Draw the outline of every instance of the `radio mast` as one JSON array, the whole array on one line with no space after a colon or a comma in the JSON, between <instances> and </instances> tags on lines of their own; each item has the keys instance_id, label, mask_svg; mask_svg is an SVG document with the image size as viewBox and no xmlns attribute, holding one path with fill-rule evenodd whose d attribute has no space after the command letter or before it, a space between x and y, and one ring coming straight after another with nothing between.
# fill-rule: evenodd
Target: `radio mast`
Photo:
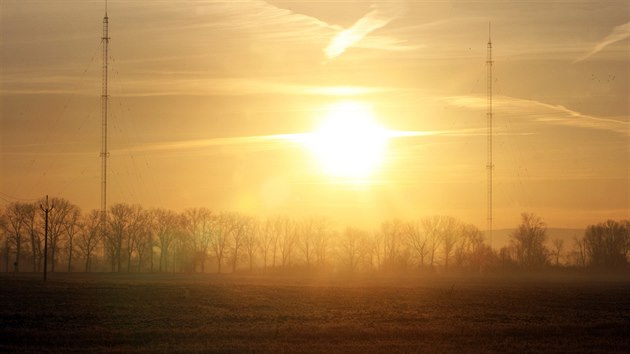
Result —
<instances>
[{"instance_id":1,"label":"radio mast","mask_svg":"<svg viewBox=\"0 0 630 354\"><path fill-rule=\"evenodd\" d=\"M108 117L108 46L109 42L108 27L107 2L106 0L105 9L105 14L103 20L103 28L102 43L103 47L102 68L102 93L101 97L102 111L102 141L100 157L101 157L101 219L103 232L105 232L105 223L107 219L107 160L109 156L108 147L107 129Z\"/></svg>"},{"instance_id":2,"label":"radio mast","mask_svg":"<svg viewBox=\"0 0 630 354\"><path fill-rule=\"evenodd\" d=\"M487 136L487 215L487 235L489 239L490 245L492 245L493 227L493 171L494 167L493 162L493 122L492 91L492 53L491 30L491 25L489 22L489 37L487 45L487 58L486 62L487 74Z\"/></svg>"}]
</instances>

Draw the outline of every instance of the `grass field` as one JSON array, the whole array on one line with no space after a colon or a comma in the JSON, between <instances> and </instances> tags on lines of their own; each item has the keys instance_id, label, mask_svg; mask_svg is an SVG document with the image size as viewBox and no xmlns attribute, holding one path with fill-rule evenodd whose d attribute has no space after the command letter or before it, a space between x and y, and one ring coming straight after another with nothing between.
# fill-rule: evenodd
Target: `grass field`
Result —
<instances>
[{"instance_id":1,"label":"grass field","mask_svg":"<svg viewBox=\"0 0 630 354\"><path fill-rule=\"evenodd\" d=\"M331 280L296 278L201 275L166 275L52 274L46 284L42 282L39 275L1 274L0 279L0 352L209 352L232 353L263 352L285 353L488 352L502 353L551 352L611 352L630 353L630 279L575 276L571 278L526 276L423 276L400 278L385 277L356 279L338 278Z\"/></svg>"}]
</instances>

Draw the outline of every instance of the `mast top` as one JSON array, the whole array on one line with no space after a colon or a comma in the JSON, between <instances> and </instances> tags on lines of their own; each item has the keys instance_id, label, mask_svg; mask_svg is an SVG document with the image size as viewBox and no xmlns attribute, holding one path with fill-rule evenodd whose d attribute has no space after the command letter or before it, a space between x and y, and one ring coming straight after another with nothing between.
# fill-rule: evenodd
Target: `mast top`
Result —
<instances>
[{"instance_id":1,"label":"mast top","mask_svg":"<svg viewBox=\"0 0 630 354\"><path fill-rule=\"evenodd\" d=\"M488 42L489 44L493 43L491 41L491 22L489 22L488 25Z\"/></svg>"}]
</instances>

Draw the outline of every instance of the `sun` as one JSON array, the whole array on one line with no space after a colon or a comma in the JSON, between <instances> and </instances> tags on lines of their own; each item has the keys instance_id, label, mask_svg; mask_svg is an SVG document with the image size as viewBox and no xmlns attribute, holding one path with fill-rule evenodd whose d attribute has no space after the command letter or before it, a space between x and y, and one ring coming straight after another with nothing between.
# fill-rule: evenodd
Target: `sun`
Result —
<instances>
[{"instance_id":1,"label":"sun","mask_svg":"<svg viewBox=\"0 0 630 354\"><path fill-rule=\"evenodd\" d=\"M378 123L372 111L368 105L358 102L346 101L331 105L325 114L321 123L317 129L306 136L306 145L315 157L324 173L333 177L356 180L364 179L372 175L382 165L387 146L388 136L388 131Z\"/></svg>"}]
</instances>

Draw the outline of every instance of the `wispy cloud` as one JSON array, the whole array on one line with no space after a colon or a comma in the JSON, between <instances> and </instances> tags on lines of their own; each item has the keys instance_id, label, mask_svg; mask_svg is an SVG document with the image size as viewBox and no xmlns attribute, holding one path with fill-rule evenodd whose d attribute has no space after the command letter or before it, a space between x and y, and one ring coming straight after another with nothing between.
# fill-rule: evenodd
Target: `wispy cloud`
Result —
<instances>
[{"instance_id":1,"label":"wispy cloud","mask_svg":"<svg viewBox=\"0 0 630 354\"><path fill-rule=\"evenodd\" d=\"M278 134L232 137L225 137L205 139L174 141L141 144L125 148L113 150L112 153L149 152L161 152L185 150L206 149L206 148L232 146L261 144L266 147L279 143L284 143L299 142L304 137L305 133L297 133L295 134Z\"/></svg>"},{"instance_id":2,"label":"wispy cloud","mask_svg":"<svg viewBox=\"0 0 630 354\"><path fill-rule=\"evenodd\" d=\"M325 49L325 54L328 59L332 59L339 56L349 48L359 42L370 33L385 26L400 15L404 9L404 5L402 1L377 3L372 5L372 10L357 21L349 28L341 31L334 37Z\"/></svg>"},{"instance_id":3,"label":"wispy cloud","mask_svg":"<svg viewBox=\"0 0 630 354\"><path fill-rule=\"evenodd\" d=\"M116 23L116 37L127 41L142 40L143 46L126 49L124 56L116 58L112 65L112 83L121 79L121 87L112 87L126 91L123 95L145 96L226 94L231 95L265 94L352 95L372 93L383 88L354 87L334 88L287 81L287 77L295 76L304 81L306 69L319 64L325 56L322 50L336 34L345 31L342 27L308 14L294 11L260 0L227 1L219 0L185 2L175 7L161 1L150 7L134 2L126 2L120 6L138 20ZM63 94L72 93L93 95L99 93L100 85L90 85L98 71L98 41L95 46L63 53L55 70L42 66L23 68L19 65L5 65L0 83L0 94ZM416 48L397 36L367 34L391 21L397 14L400 2L380 2L373 6L371 11L347 31L360 34L360 42L346 44L365 48L392 51L407 51ZM89 64L80 63L76 53L97 53ZM275 80L268 72L276 72L280 65L283 69L281 78ZM307 60L293 60L299 53L312 53ZM143 21L156 21L154 26L142 26ZM89 67L87 74L80 74L78 68ZM187 51L172 48L182 48L182 42L186 42ZM119 55L114 45L114 56Z\"/></svg>"},{"instance_id":4,"label":"wispy cloud","mask_svg":"<svg viewBox=\"0 0 630 354\"><path fill-rule=\"evenodd\" d=\"M341 96L348 97L395 91L398 88L392 87L362 86L322 86L280 81L264 78L183 78L179 76L175 78L164 78L162 84L151 78L125 82L125 91L119 94L126 96L156 96L185 95L208 96L212 95L231 96L262 95L319 96ZM151 91L147 91L145 87L155 84Z\"/></svg>"},{"instance_id":5,"label":"wispy cloud","mask_svg":"<svg viewBox=\"0 0 630 354\"><path fill-rule=\"evenodd\" d=\"M612 32L601 41L589 52L574 61L574 63L583 61L602 50L609 45L627 38L630 37L630 22L623 24L618 26L613 29Z\"/></svg>"},{"instance_id":6,"label":"wispy cloud","mask_svg":"<svg viewBox=\"0 0 630 354\"><path fill-rule=\"evenodd\" d=\"M528 100L505 96L494 97L493 106L497 115L524 118L541 123L567 126L585 129L590 129L603 130L630 136L630 123L626 121L596 117L571 110L561 105L555 105L533 100ZM486 98L479 96L451 96L442 98L451 104L456 106L482 110L486 108Z\"/></svg>"},{"instance_id":7,"label":"wispy cloud","mask_svg":"<svg viewBox=\"0 0 630 354\"><path fill-rule=\"evenodd\" d=\"M142 152L154 153L169 152L188 150L203 150L213 148L220 148L231 147L235 148L247 146L257 149L273 149L288 145L307 146L309 141L312 141L315 132L300 132L298 133L276 134L229 137L223 137L204 139L184 140L159 142L140 144L124 148L112 150L113 154L137 153ZM388 130L384 133L387 139L403 139L433 137L460 137L479 136L485 134L485 128L470 128L466 129L457 129L425 131L403 130Z\"/></svg>"},{"instance_id":8,"label":"wispy cloud","mask_svg":"<svg viewBox=\"0 0 630 354\"><path fill-rule=\"evenodd\" d=\"M214 95L225 96L267 95L310 96L323 96L346 97L358 96L389 92L400 90L395 87L363 86L322 86L277 80L270 78L255 78L211 77L205 72L168 72L151 76L152 72L146 72L139 77L122 80L114 96L141 97L188 95L197 96L210 96ZM68 94L93 96L98 94L100 88L80 78L52 76L42 76L25 79L16 79L2 78L0 88L0 94Z\"/></svg>"},{"instance_id":9,"label":"wispy cloud","mask_svg":"<svg viewBox=\"0 0 630 354\"><path fill-rule=\"evenodd\" d=\"M233 31L248 32L267 39L301 41L305 41L321 39L339 28L311 16L294 12L290 10L281 8L262 0L234 1L212 0L196 6L197 19L213 20L191 24L182 24L183 28L207 27L223 31Z\"/></svg>"}]
</instances>

